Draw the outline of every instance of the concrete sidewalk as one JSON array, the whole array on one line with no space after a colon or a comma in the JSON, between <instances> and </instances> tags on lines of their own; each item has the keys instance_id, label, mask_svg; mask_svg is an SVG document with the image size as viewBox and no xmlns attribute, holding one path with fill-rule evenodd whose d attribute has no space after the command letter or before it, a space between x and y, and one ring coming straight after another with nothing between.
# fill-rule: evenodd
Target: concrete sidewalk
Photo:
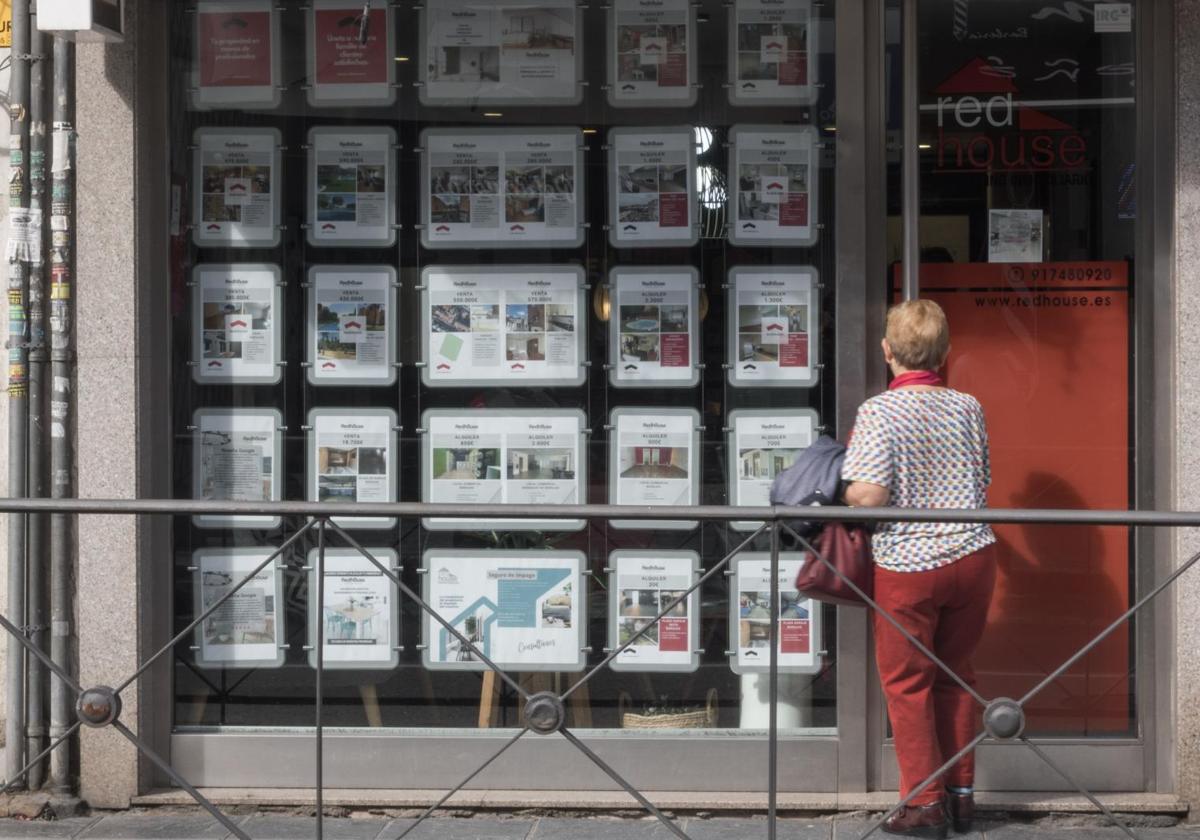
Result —
<instances>
[{"instance_id":1,"label":"concrete sidewalk","mask_svg":"<svg viewBox=\"0 0 1200 840\"><path fill-rule=\"evenodd\" d=\"M670 840L675 836L655 820L602 817L553 818L490 815L471 818L443 817L429 820L408 836L413 840ZM77 838L89 840L220 840L234 835L206 814L154 811L42 821L0 820L0 838ZM1119 840L1127 835L1092 818L1053 817L1034 822L983 822L969 835L953 835L971 840ZM781 818L778 823L777 840L858 840L873 824L863 815L837 817ZM677 823L691 840L766 840L766 818L681 817ZM315 818L257 813L230 818L254 840L302 840L315 837ZM392 840L409 826L413 820L367 816L362 818L326 818L324 836L333 840ZM1146 840L1200 840L1200 827L1177 826L1173 827L1133 827L1135 833ZM872 838L888 837L876 831Z\"/></svg>"}]
</instances>

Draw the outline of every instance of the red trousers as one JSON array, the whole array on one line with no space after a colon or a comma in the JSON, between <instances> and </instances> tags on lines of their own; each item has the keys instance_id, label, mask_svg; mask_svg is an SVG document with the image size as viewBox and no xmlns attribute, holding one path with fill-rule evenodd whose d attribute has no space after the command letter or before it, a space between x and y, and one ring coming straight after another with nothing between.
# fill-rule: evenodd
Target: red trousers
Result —
<instances>
[{"instance_id":1,"label":"red trousers","mask_svg":"<svg viewBox=\"0 0 1200 840\"><path fill-rule=\"evenodd\" d=\"M877 664L891 722L900 774L901 796L905 796L970 742L980 732L982 709L971 696L879 614L874 614L874 626ZM982 636L996 577L996 562L992 546L938 569L916 572L894 572L875 566L874 598L896 621L944 662L969 685L975 687L975 675L970 660ZM946 772L941 781L935 781L912 800L915 805L933 804L942 798L944 785L965 787L974 785L974 755L972 751Z\"/></svg>"}]
</instances>

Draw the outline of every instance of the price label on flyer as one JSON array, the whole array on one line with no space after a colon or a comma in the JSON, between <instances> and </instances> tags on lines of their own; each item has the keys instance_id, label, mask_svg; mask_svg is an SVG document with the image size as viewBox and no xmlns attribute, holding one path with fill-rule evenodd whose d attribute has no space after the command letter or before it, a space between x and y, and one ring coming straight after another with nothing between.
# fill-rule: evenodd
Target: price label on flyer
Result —
<instances>
[{"instance_id":1,"label":"price label on flyer","mask_svg":"<svg viewBox=\"0 0 1200 840\"><path fill-rule=\"evenodd\" d=\"M193 379L202 384L274 384L280 381L281 338L276 315L281 311L280 271L277 266L262 264L202 264L193 268Z\"/></svg>"},{"instance_id":2,"label":"price label on flyer","mask_svg":"<svg viewBox=\"0 0 1200 840\"><path fill-rule=\"evenodd\" d=\"M746 552L735 557L732 585L730 619L730 640L736 640L735 654L731 658L731 669L737 674L769 672L771 653L771 556L765 552ZM793 586L805 555L797 553L785 553L780 556L778 567L778 631L775 635L779 653L778 664L780 673L816 673L821 667L820 607L816 601L802 597Z\"/></svg>"},{"instance_id":3,"label":"price label on flyer","mask_svg":"<svg viewBox=\"0 0 1200 840\"><path fill-rule=\"evenodd\" d=\"M735 126L731 132L731 172L736 174L730 204L734 216L729 225L730 242L738 245L771 247L782 246L808 247L817 242L818 136L813 128L780 128Z\"/></svg>"},{"instance_id":4,"label":"price label on flyer","mask_svg":"<svg viewBox=\"0 0 1200 840\"><path fill-rule=\"evenodd\" d=\"M195 108L235 107L244 109L277 107L281 100L279 25L273 0L198 0L195 12L195 48L196 62L192 101Z\"/></svg>"},{"instance_id":5,"label":"price label on flyer","mask_svg":"<svg viewBox=\"0 0 1200 840\"><path fill-rule=\"evenodd\" d=\"M776 409L750 410L738 409L729 414L730 431L728 439L730 488L729 497L732 505L750 507L769 506L772 481L784 470L793 465L800 452L811 445L817 436L818 416L814 411L807 409ZM730 524L735 530L754 531L761 522L738 521Z\"/></svg>"},{"instance_id":6,"label":"price label on flyer","mask_svg":"<svg viewBox=\"0 0 1200 840\"><path fill-rule=\"evenodd\" d=\"M194 435L193 454L193 498L200 500L260 502L278 501L281 497L281 415L276 409L199 409L193 416ZM201 515L193 519L198 528L276 528L280 522L279 516Z\"/></svg>"},{"instance_id":7,"label":"price label on flyer","mask_svg":"<svg viewBox=\"0 0 1200 840\"><path fill-rule=\"evenodd\" d=\"M313 128L309 134L309 182L307 236L309 243L316 246L391 246L395 241L395 174L394 161L395 133L391 128L337 128Z\"/></svg>"},{"instance_id":8,"label":"price label on flyer","mask_svg":"<svg viewBox=\"0 0 1200 840\"><path fill-rule=\"evenodd\" d=\"M396 380L396 343L394 323L398 313L396 304L395 271L391 266L313 266L308 273L308 381L315 385L392 385Z\"/></svg>"},{"instance_id":9,"label":"price label on flyer","mask_svg":"<svg viewBox=\"0 0 1200 840\"><path fill-rule=\"evenodd\" d=\"M581 385L586 377L583 369L585 306L582 269L574 266L516 266L510 267L428 268L423 272L422 325L425 364L422 381L429 386L500 386L516 382L531 385Z\"/></svg>"},{"instance_id":10,"label":"price label on flyer","mask_svg":"<svg viewBox=\"0 0 1200 840\"><path fill-rule=\"evenodd\" d=\"M609 646L615 650L642 633L609 664L615 671L695 671L699 666L698 648L700 599L698 590L691 593L680 603L666 610L696 582L700 558L694 551L645 551L619 550L610 554L609 603L610 618ZM655 623L654 618L665 612L664 616Z\"/></svg>"},{"instance_id":11,"label":"price label on flyer","mask_svg":"<svg viewBox=\"0 0 1200 840\"><path fill-rule=\"evenodd\" d=\"M771 104L811 104L816 101L816 66L817 48L811 0L735 0L730 9L729 89L731 102L736 105Z\"/></svg>"},{"instance_id":12,"label":"price label on flyer","mask_svg":"<svg viewBox=\"0 0 1200 840\"><path fill-rule=\"evenodd\" d=\"M633 387L694 386L699 382L698 355L698 273L693 267L626 267L613 269L610 278L610 381L614 387Z\"/></svg>"},{"instance_id":13,"label":"price label on flyer","mask_svg":"<svg viewBox=\"0 0 1200 840\"><path fill-rule=\"evenodd\" d=\"M817 281L815 268L774 266L758 268L741 267L730 270L729 313L729 382L735 386L809 387L816 384L818 377L818 355Z\"/></svg>"},{"instance_id":14,"label":"price label on flyer","mask_svg":"<svg viewBox=\"0 0 1200 840\"><path fill-rule=\"evenodd\" d=\"M424 592L426 603L460 635L455 636L428 614L424 619L425 637L424 665L431 670L485 671L489 668L477 654L481 653L499 668L523 671L580 672L585 664L583 625L586 591L582 577L584 558L579 552L547 551L526 552L510 551L429 550L424 554Z\"/></svg>"},{"instance_id":15,"label":"price label on flyer","mask_svg":"<svg viewBox=\"0 0 1200 840\"><path fill-rule=\"evenodd\" d=\"M696 191L695 187L696 149L694 131L691 127L672 128L614 128L609 136L610 176L610 240L614 247L690 246L698 243Z\"/></svg>"},{"instance_id":16,"label":"price label on flyer","mask_svg":"<svg viewBox=\"0 0 1200 840\"><path fill-rule=\"evenodd\" d=\"M395 70L392 13L388 0L371 0L364 39L362 12L364 8L363 0L312 0L308 13L308 103L314 107L390 106L395 102Z\"/></svg>"},{"instance_id":17,"label":"price label on flyer","mask_svg":"<svg viewBox=\"0 0 1200 840\"><path fill-rule=\"evenodd\" d=\"M532 3L515 0L438 0L421 8L420 71L420 102L427 105L531 104L540 105L577 104L582 101L581 76L580 11L575 0L536 0Z\"/></svg>"},{"instance_id":18,"label":"price label on flyer","mask_svg":"<svg viewBox=\"0 0 1200 840\"><path fill-rule=\"evenodd\" d=\"M320 619L324 624L323 667L333 669L392 669L399 663L398 590L394 582L356 549L326 548L324 560L324 607ZM317 620L316 573L319 551L314 548L308 553L309 579L309 665L316 668ZM367 548L369 552L387 569L397 569L398 561L395 551L384 548Z\"/></svg>"},{"instance_id":19,"label":"price label on flyer","mask_svg":"<svg viewBox=\"0 0 1200 840\"><path fill-rule=\"evenodd\" d=\"M618 408L611 413L609 493L611 504L647 506L691 506L699 503L699 413L692 409ZM663 521L613 520L610 524L615 528L692 530L697 523L684 521Z\"/></svg>"},{"instance_id":20,"label":"price label on flyer","mask_svg":"<svg viewBox=\"0 0 1200 840\"><path fill-rule=\"evenodd\" d=\"M422 449L423 501L446 504L514 504L543 507L584 503L586 491L586 459L583 447L585 416L578 410L477 409L468 411L430 410L423 415L424 440ZM580 520L482 520L426 519L425 524L429 530L473 530L503 528L507 530L580 530L586 524Z\"/></svg>"},{"instance_id":21,"label":"price label on flyer","mask_svg":"<svg viewBox=\"0 0 1200 840\"><path fill-rule=\"evenodd\" d=\"M308 450L309 500L332 504L347 503L386 503L396 501L396 414L388 409L312 409L308 416ZM334 517L333 521L344 528L385 529L395 526L392 518L360 518Z\"/></svg>"},{"instance_id":22,"label":"price label on flyer","mask_svg":"<svg viewBox=\"0 0 1200 840\"><path fill-rule=\"evenodd\" d=\"M423 243L429 248L514 248L547 246L576 247L583 243L582 133L577 129L540 128L501 130L467 129L429 129L422 134L424 187L422 191Z\"/></svg>"},{"instance_id":23,"label":"price label on flyer","mask_svg":"<svg viewBox=\"0 0 1200 840\"><path fill-rule=\"evenodd\" d=\"M281 577L275 561L266 563L266 567L255 572L277 549L265 546L256 548L205 549L194 552L194 613L198 616L219 602L220 606L196 629L196 665L209 668L274 668L283 666L284 619ZM252 572L252 579L235 592L231 592Z\"/></svg>"},{"instance_id":24,"label":"price label on flyer","mask_svg":"<svg viewBox=\"0 0 1200 840\"><path fill-rule=\"evenodd\" d=\"M280 134L274 129L231 129L201 128L195 133L194 198L194 241L198 247L274 247L279 244L280 205L278 193L278 177L280 169Z\"/></svg>"},{"instance_id":25,"label":"price label on flyer","mask_svg":"<svg viewBox=\"0 0 1200 840\"><path fill-rule=\"evenodd\" d=\"M691 0L613 0L609 10L609 56L608 101L615 106L690 106L696 102L697 56L695 32L695 9Z\"/></svg>"}]
</instances>

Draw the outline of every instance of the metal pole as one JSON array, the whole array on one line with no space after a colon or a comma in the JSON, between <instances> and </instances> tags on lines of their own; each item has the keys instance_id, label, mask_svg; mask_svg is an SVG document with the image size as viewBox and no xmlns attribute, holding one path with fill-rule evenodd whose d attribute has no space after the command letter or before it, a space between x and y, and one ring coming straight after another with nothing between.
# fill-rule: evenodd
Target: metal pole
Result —
<instances>
[{"instance_id":1,"label":"metal pole","mask_svg":"<svg viewBox=\"0 0 1200 840\"><path fill-rule=\"evenodd\" d=\"M315 578L317 589L315 649L316 657L315 698L316 758L316 840L323 840L323 681L324 659L324 627L326 536L326 519L321 519L319 523L318 536L318 547Z\"/></svg>"},{"instance_id":2,"label":"metal pole","mask_svg":"<svg viewBox=\"0 0 1200 840\"><path fill-rule=\"evenodd\" d=\"M10 496L22 497L26 495L28 414L27 367L27 319L28 271L27 254L22 253L25 232L30 227L28 150L29 146L29 123L28 118L31 33L30 0L12 0L12 55L10 85L10 165L9 284L8 392L9 408L8 487ZM6 777L10 778L24 767L24 657L24 647L11 636L7 643L6 666ZM22 630L26 622L25 610L26 518L20 514L8 517L8 618Z\"/></svg>"},{"instance_id":3,"label":"metal pole","mask_svg":"<svg viewBox=\"0 0 1200 840\"><path fill-rule=\"evenodd\" d=\"M779 609L780 589L779 581L780 553L780 523L776 520L771 523L770 552L770 613L769 714L769 761L768 784L768 840L776 840L777 826L778 742L779 649L780 645Z\"/></svg>"},{"instance_id":4,"label":"metal pole","mask_svg":"<svg viewBox=\"0 0 1200 840\"><path fill-rule=\"evenodd\" d=\"M903 296L905 300L916 299L920 293L919 272L920 256L920 188L918 34L918 0L904 0L902 14L903 96L902 207L903 235Z\"/></svg>"},{"instance_id":5,"label":"metal pole","mask_svg":"<svg viewBox=\"0 0 1200 840\"><path fill-rule=\"evenodd\" d=\"M54 37L51 225L50 328L52 371L50 465L52 499L65 499L74 496L74 472L72 435L73 319L74 181L74 47L68 40ZM74 516L57 512L50 519L50 553L51 660L68 674L74 672L71 649L73 576L71 560ZM73 723L71 691L60 679L51 679L50 737L59 738ZM70 750L59 750L51 755L49 784L59 793L70 792Z\"/></svg>"},{"instance_id":6,"label":"metal pole","mask_svg":"<svg viewBox=\"0 0 1200 840\"><path fill-rule=\"evenodd\" d=\"M30 241L29 308L30 341L29 362L28 465L28 496L36 498L46 497L46 400L45 389L48 361L46 341L46 287L44 227ZM31 33L30 108L30 204L34 219L45 218L47 126L46 87L47 37L33 26ZM46 651L46 568L48 564L48 547L46 541L47 516L32 513L28 519L27 610L30 641L39 650ZM37 657L30 657L28 661L26 716L26 756L37 756L42 752L45 735L45 672ZM29 770L28 787L35 790L42 785L44 763L38 760Z\"/></svg>"}]
</instances>

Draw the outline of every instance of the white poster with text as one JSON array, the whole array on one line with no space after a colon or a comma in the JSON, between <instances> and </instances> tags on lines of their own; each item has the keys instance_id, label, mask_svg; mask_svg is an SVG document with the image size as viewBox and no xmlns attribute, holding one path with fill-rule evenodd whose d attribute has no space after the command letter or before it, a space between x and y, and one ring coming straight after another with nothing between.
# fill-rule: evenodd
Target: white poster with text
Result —
<instances>
[{"instance_id":1,"label":"white poster with text","mask_svg":"<svg viewBox=\"0 0 1200 840\"><path fill-rule=\"evenodd\" d=\"M314 409L309 412L308 431L309 500L330 504L353 503L387 503L396 501L396 414L388 409ZM380 517L334 517L333 521L344 528L385 529L393 527L395 519Z\"/></svg>"},{"instance_id":2,"label":"white poster with text","mask_svg":"<svg viewBox=\"0 0 1200 840\"><path fill-rule=\"evenodd\" d=\"M769 672L771 653L771 558L767 552L748 552L736 556L733 566L730 619L730 638L736 641L730 668L737 674ZM821 667L820 604L802 596L793 586L802 562L802 554L786 553L780 556L778 567L778 631L775 635L779 655L778 664L780 673L816 673Z\"/></svg>"},{"instance_id":3,"label":"white poster with text","mask_svg":"<svg viewBox=\"0 0 1200 840\"><path fill-rule=\"evenodd\" d=\"M310 0L308 12L308 75L307 100L312 107L342 108L364 106L391 106L396 96L392 9L389 0L369 0L369 7L361 0ZM367 20L363 20L364 7L368 10Z\"/></svg>"},{"instance_id":4,"label":"white poster with text","mask_svg":"<svg viewBox=\"0 0 1200 840\"><path fill-rule=\"evenodd\" d=\"M323 666L332 669L392 669L399 662L398 590L394 582L356 549L326 548L324 561L323 636ZM316 668L317 619L316 572L318 564L318 548L308 553L309 581L309 665ZM387 569L396 570L398 556L390 549L368 548L369 552Z\"/></svg>"},{"instance_id":5,"label":"white poster with text","mask_svg":"<svg viewBox=\"0 0 1200 840\"><path fill-rule=\"evenodd\" d=\"M699 666L698 652L700 599L698 589L673 606L697 580L699 555L685 551L647 551L619 550L610 555L610 580L609 597L610 619L610 647L615 650L632 641L609 665L613 670L642 671L695 671Z\"/></svg>"},{"instance_id":6,"label":"white poster with text","mask_svg":"<svg viewBox=\"0 0 1200 840\"><path fill-rule=\"evenodd\" d=\"M313 246L343 246L388 247L395 243L395 132L389 128L333 128L319 127L309 131L309 178L307 240Z\"/></svg>"},{"instance_id":7,"label":"white poster with text","mask_svg":"<svg viewBox=\"0 0 1200 840\"><path fill-rule=\"evenodd\" d=\"M281 500L281 413L274 409L241 408L237 409L199 409L193 416L193 498L200 500L249 502L268 502ZM275 528L280 524L279 516L220 515L197 515L193 521L200 528Z\"/></svg>"},{"instance_id":8,"label":"white poster with text","mask_svg":"<svg viewBox=\"0 0 1200 840\"><path fill-rule=\"evenodd\" d=\"M770 505L770 491L773 482L778 475L793 464L802 451L812 445L818 433L818 419L816 413L808 409L779 409L739 410L730 413L728 446L730 455L730 501L733 506L764 507ZM739 521L730 524L735 530L753 531L762 523Z\"/></svg>"},{"instance_id":9,"label":"white poster with text","mask_svg":"<svg viewBox=\"0 0 1200 840\"><path fill-rule=\"evenodd\" d=\"M193 554L194 580L194 614L198 616L219 604L196 630L196 664L201 667L273 668L283 666L284 621L281 578L277 560L267 562L264 568L255 572L276 551L272 546L254 548L202 549Z\"/></svg>"},{"instance_id":10,"label":"white poster with text","mask_svg":"<svg viewBox=\"0 0 1200 840\"><path fill-rule=\"evenodd\" d=\"M610 218L609 223L610 242L614 247L691 246L698 241L696 189L696 142L694 129L689 126L670 128L614 128L609 133Z\"/></svg>"},{"instance_id":11,"label":"white poster with text","mask_svg":"<svg viewBox=\"0 0 1200 840\"><path fill-rule=\"evenodd\" d=\"M729 382L735 386L809 387L816 384L818 377L818 334L816 269L808 267L789 267L773 266L758 268L741 267L731 270L729 289Z\"/></svg>"},{"instance_id":12,"label":"white poster with text","mask_svg":"<svg viewBox=\"0 0 1200 840\"><path fill-rule=\"evenodd\" d=\"M818 137L814 128L758 127L735 126L731 133L731 171L734 175L730 205L733 215L729 227L730 242L738 245L772 247L784 246L807 247L814 245L818 237L817 209Z\"/></svg>"},{"instance_id":13,"label":"white poster with text","mask_svg":"<svg viewBox=\"0 0 1200 840\"><path fill-rule=\"evenodd\" d=\"M280 134L276 129L239 129L201 128L195 134L193 196L193 238L198 247L271 248L279 244L281 207L279 198Z\"/></svg>"},{"instance_id":14,"label":"white poster with text","mask_svg":"<svg viewBox=\"0 0 1200 840\"><path fill-rule=\"evenodd\" d=\"M773 104L806 105L816 102L817 48L811 0L735 0L730 9L729 89L731 102L736 105Z\"/></svg>"},{"instance_id":15,"label":"white poster with text","mask_svg":"<svg viewBox=\"0 0 1200 840\"><path fill-rule=\"evenodd\" d=\"M690 266L656 268L628 267L612 269L610 280L610 382L615 387L692 387L699 382L698 353L698 272Z\"/></svg>"},{"instance_id":16,"label":"white poster with text","mask_svg":"<svg viewBox=\"0 0 1200 840\"><path fill-rule=\"evenodd\" d=\"M228 107L246 109L277 107L281 100L279 13L273 0L198 0L193 13L195 21L195 60L192 105L198 109Z\"/></svg>"},{"instance_id":17,"label":"white poster with text","mask_svg":"<svg viewBox=\"0 0 1200 840\"><path fill-rule=\"evenodd\" d=\"M283 377L280 366L281 346L278 318L281 308L280 271L277 266L261 264L201 264L193 269L192 295L193 307L193 379L200 384L276 384Z\"/></svg>"},{"instance_id":18,"label":"white poster with text","mask_svg":"<svg viewBox=\"0 0 1200 840\"><path fill-rule=\"evenodd\" d=\"M308 381L315 385L392 385L396 380L396 339L394 323L398 313L396 307L395 270L389 266L313 266L308 272Z\"/></svg>"},{"instance_id":19,"label":"white poster with text","mask_svg":"<svg viewBox=\"0 0 1200 840\"><path fill-rule=\"evenodd\" d=\"M620 505L687 507L699 504L699 413L690 409L649 409L619 408L612 411L610 437L610 503ZM616 528L645 528L691 530L696 522L615 520L610 524Z\"/></svg>"},{"instance_id":20,"label":"white poster with text","mask_svg":"<svg viewBox=\"0 0 1200 840\"><path fill-rule=\"evenodd\" d=\"M697 53L695 31L695 5L689 0L612 0L609 10L609 52L608 101L615 106L691 106L696 100Z\"/></svg>"}]
</instances>

